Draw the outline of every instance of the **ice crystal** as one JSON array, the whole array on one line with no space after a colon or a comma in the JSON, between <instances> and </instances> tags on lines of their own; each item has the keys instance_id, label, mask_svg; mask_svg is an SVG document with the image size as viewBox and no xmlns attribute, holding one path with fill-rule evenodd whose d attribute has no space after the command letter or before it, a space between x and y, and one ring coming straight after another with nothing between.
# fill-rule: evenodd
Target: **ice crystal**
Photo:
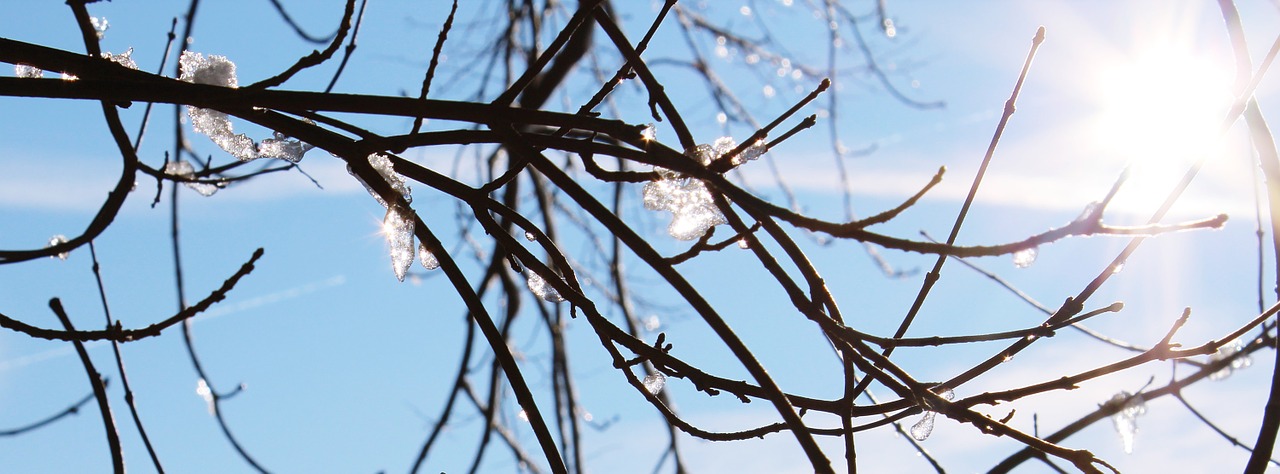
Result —
<instances>
[{"instance_id":1,"label":"ice crystal","mask_svg":"<svg viewBox=\"0 0 1280 474\"><path fill-rule=\"evenodd\" d=\"M1132 395L1127 392L1123 391L1113 396L1107 403L1121 405L1121 409L1110 417L1121 440L1123 448L1126 454L1132 454L1134 442L1138 429L1135 418L1146 413L1145 400L1141 395Z\"/></svg>"},{"instance_id":2,"label":"ice crystal","mask_svg":"<svg viewBox=\"0 0 1280 474\"><path fill-rule=\"evenodd\" d=\"M96 34L96 37L100 40L104 38L106 32L109 28L109 21L104 17L90 17L90 22L92 27Z\"/></svg>"},{"instance_id":3,"label":"ice crystal","mask_svg":"<svg viewBox=\"0 0 1280 474\"><path fill-rule=\"evenodd\" d=\"M194 169L191 163L184 160L170 161L164 168L164 173L174 176L187 179L195 179ZM194 190L203 196L210 196L217 192L218 188L217 184L194 182L184 182L183 184L189 188Z\"/></svg>"},{"instance_id":4,"label":"ice crystal","mask_svg":"<svg viewBox=\"0 0 1280 474\"><path fill-rule=\"evenodd\" d=\"M660 178L645 185L643 189L643 199L645 207L650 210L669 211L674 215L667 232L673 237L680 240L693 240L702 236L710 228L727 222L721 212L716 208L710 192L703 181L669 172L660 171Z\"/></svg>"},{"instance_id":5,"label":"ice crystal","mask_svg":"<svg viewBox=\"0 0 1280 474\"><path fill-rule=\"evenodd\" d=\"M236 65L224 56L216 55L206 56L197 52L185 51L180 58L180 80L192 83L234 88L239 86L236 75Z\"/></svg>"},{"instance_id":6,"label":"ice crystal","mask_svg":"<svg viewBox=\"0 0 1280 474\"><path fill-rule=\"evenodd\" d=\"M41 78L44 72L43 70L26 64L15 64L15 75L19 78Z\"/></svg>"},{"instance_id":7,"label":"ice crystal","mask_svg":"<svg viewBox=\"0 0 1280 474\"><path fill-rule=\"evenodd\" d=\"M415 250L414 243L414 232L415 222L413 213L409 210L405 209L398 203L389 207L383 222L382 231L386 238L390 249L390 256L394 272L398 280L403 282L410 266L413 262Z\"/></svg>"},{"instance_id":8,"label":"ice crystal","mask_svg":"<svg viewBox=\"0 0 1280 474\"><path fill-rule=\"evenodd\" d=\"M529 288L536 296L545 301L555 303L565 301L564 297L558 293L558 291L539 275L531 270L527 270L527 283Z\"/></svg>"},{"instance_id":9,"label":"ice crystal","mask_svg":"<svg viewBox=\"0 0 1280 474\"><path fill-rule=\"evenodd\" d=\"M215 415L216 408L214 396L212 391L205 379L201 378L197 383L196 394L205 401L210 415Z\"/></svg>"},{"instance_id":10,"label":"ice crystal","mask_svg":"<svg viewBox=\"0 0 1280 474\"><path fill-rule=\"evenodd\" d=\"M436 256L427 248L425 244L420 244L418 251L419 255L419 260L422 266L428 271L437 269L440 265Z\"/></svg>"},{"instance_id":11,"label":"ice crystal","mask_svg":"<svg viewBox=\"0 0 1280 474\"><path fill-rule=\"evenodd\" d=\"M1227 378L1235 371L1245 369L1252 365L1252 358L1246 354L1236 356L1243 348L1243 344L1241 340L1236 340L1223 346L1215 353L1209 357L1209 363L1213 364L1226 359L1231 359L1230 363L1208 377L1212 380L1222 380Z\"/></svg>"},{"instance_id":12,"label":"ice crystal","mask_svg":"<svg viewBox=\"0 0 1280 474\"><path fill-rule=\"evenodd\" d=\"M645 388L650 394L655 395L659 394L665 386L666 378L664 374L660 372L655 372L643 378L642 383Z\"/></svg>"},{"instance_id":13,"label":"ice crystal","mask_svg":"<svg viewBox=\"0 0 1280 474\"><path fill-rule=\"evenodd\" d=\"M1038 255L1038 247L1033 247L1021 250L1013 254L1013 263L1016 268L1026 268L1032 265L1035 261Z\"/></svg>"},{"instance_id":14,"label":"ice crystal","mask_svg":"<svg viewBox=\"0 0 1280 474\"><path fill-rule=\"evenodd\" d=\"M916 441L925 441L931 435L937 413L930 410L925 410L920 420L910 428L910 434ZM940 395L948 401L954 399L954 391L948 390Z\"/></svg>"},{"instance_id":15,"label":"ice crystal","mask_svg":"<svg viewBox=\"0 0 1280 474\"><path fill-rule=\"evenodd\" d=\"M101 53L102 57L125 67L136 70L138 69L136 62L131 57L134 48L130 48L123 53L117 54L113 54L106 52Z\"/></svg>"},{"instance_id":16,"label":"ice crystal","mask_svg":"<svg viewBox=\"0 0 1280 474\"><path fill-rule=\"evenodd\" d=\"M69 242L66 236L59 234L55 235L50 239L47 247L51 247ZM55 256L51 256L51 258L55 257L61 260L65 261L69 256L69 252L61 252Z\"/></svg>"}]
</instances>

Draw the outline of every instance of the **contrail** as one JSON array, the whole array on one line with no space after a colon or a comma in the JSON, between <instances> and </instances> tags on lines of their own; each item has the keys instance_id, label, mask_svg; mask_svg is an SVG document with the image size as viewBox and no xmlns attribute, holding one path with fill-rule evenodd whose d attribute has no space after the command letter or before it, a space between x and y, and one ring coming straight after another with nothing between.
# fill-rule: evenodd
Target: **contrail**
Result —
<instances>
[{"instance_id":1,"label":"contrail","mask_svg":"<svg viewBox=\"0 0 1280 474\"><path fill-rule=\"evenodd\" d=\"M296 298L324 289L345 285L345 276L337 275L327 279L309 283L273 293L248 299L232 305L224 304L218 305L191 319L193 324L251 309L269 305ZM74 349L69 343L60 347L7 360L0 361L0 372L26 367L47 360L74 354ZM87 350L107 345L107 341L93 341L85 344Z\"/></svg>"}]
</instances>

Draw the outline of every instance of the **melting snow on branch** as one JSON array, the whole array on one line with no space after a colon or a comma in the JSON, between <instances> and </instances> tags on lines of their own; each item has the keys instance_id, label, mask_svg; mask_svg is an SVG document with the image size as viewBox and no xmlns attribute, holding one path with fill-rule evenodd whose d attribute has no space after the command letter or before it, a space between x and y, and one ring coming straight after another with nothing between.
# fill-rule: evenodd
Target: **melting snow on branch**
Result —
<instances>
[{"instance_id":1,"label":"melting snow on branch","mask_svg":"<svg viewBox=\"0 0 1280 474\"><path fill-rule=\"evenodd\" d=\"M388 156L379 153L375 153L368 156L368 160L370 164L387 182L394 190L402 195L406 202L412 203L411 189L407 184L404 177L395 170ZM377 193L365 183L366 187L373 196L381 203L385 206L387 205Z\"/></svg>"},{"instance_id":2,"label":"melting snow on branch","mask_svg":"<svg viewBox=\"0 0 1280 474\"><path fill-rule=\"evenodd\" d=\"M15 75L19 78L42 78L44 70L25 64L15 64Z\"/></svg>"},{"instance_id":3,"label":"melting snow on branch","mask_svg":"<svg viewBox=\"0 0 1280 474\"><path fill-rule=\"evenodd\" d=\"M660 372L655 372L652 374L648 375L642 380L642 384L649 393L653 395L660 393L665 386L666 378L664 374Z\"/></svg>"},{"instance_id":4,"label":"melting snow on branch","mask_svg":"<svg viewBox=\"0 0 1280 474\"><path fill-rule=\"evenodd\" d=\"M1013 253L1013 263L1016 268L1026 268L1032 265L1035 261L1038 255L1038 247L1033 247L1026 249Z\"/></svg>"},{"instance_id":5,"label":"melting snow on branch","mask_svg":"<svg viewBox=\"0 0 1280 474\"><path fill-rule=\"evenodd\" d=\"M555 303L565 301L565 298L559 294L557 290L536 273L528 269L526 270L527 278L527 284L530 289L536 296L545 301Z\"/></svg>"},{"instance_id":6,"label":"melting snow on branch","mask_svg":"<svg viewBox=\"0 0 1280 474\"><path fill-rule=\"evenodd\" d=\"M398 280L403 282L410 266L413 262L415 250L414 245L414 233L415 221L412 211L406 212L399 203L389 207L383 222L382 231L386 237L390 249L390 253L393 269Z\"/></svg>"},{"instance_id":7,"label":"melting snow on branch","mask_svg":"<svg viewBox=\"0 0 1280 474\"><path fill-rule=\"evenodd\" d=\"M674 215L667 232L678 240L694 240L702 236L712 227L726 223L724 216L715 206L710 191L702 181L670 170L654 167L660 178L647 183L643 189L643 199L645 207L650 210L669 211ZM706 166L735 149L737 145L731 137L721 137L711 144L700 144L686 151L686 155ZM736 166L757 158L765 152L765 146L759 140L732 158L731 163Z\"/></svg>"},{"instance_id":8,"label":"melting snow on branch","mask_svg":"<svg viewBox=\"0 0 1280 474\"><path fill-rule=\"evenodd\" d=\"M1111 416L1113 424L1121 439L1122 445L1126 454L1132 454L1135 437L1138 431L1138 427L1135 418L1146 413L1145 400L1141 395L1132 395L1127 392L1123 391L1113 396L1107 403L1112 404L1123 404L1120 410Z\"/></svg>"},{"instance_id":9,"label":"melting snow on branch","mask_svg":"<svg viewBox=\"0 0 1280 474\"><path fill-rule=\"evenodd\" d=\"M130 48L123 53L119 54L113 54L106 52L101 53L102 57L125 67L136 70L138 69L136 62L131 57L134 48Z\"/></svg>"},{"instance_id":10,"label":"melting snow on branch","mask_svg":"<svg viewBox=\"0 0 1280 474\"><path fill-rule=\"evenodd\" d=\"M916 441L925 441L931 435L937 413L929 410L925 410L921 419L910 428L910 434ZM945 399L949 401L954 398L954 391L948 390L940 395Z\"/></svg>"},{"instance_id":11,"label":"melting snow on branch","mask_svg":"<svg viewBox=\"0 0 1280 474\"><path fill-rule=\"evenodd\" d=\"M1209 378L1216 381L1225 379L1231 375L1234 371L1245 369L1252 365L1252 359L1247 354L1236 356L1243 348L1243 344L1240 340L1236 340L1223 346L1215 353L1209 357L1209 363L1213 364L1226 359L1231 359L1230 363L1214 373L1210 374Z\"/></svg>"},{"instance_id":12,"label":"melting snow on branch","mask_svg":"<svg viewBox=\"0 0 1280 474\"><path fill-rule=\"evenodd\" d=\"M658 180L647 183L643 189L643 201L647 210L669 211L674 215L667 232L674 238L687 241L699 238L710 228L728 222L715 206L710 192L703 181L663 169L656 168L660 176Z\"/></svg>"},{"instance_id":13,"label":"melting snow on branch","mask_svg":"<svg viewBox=\"0 0 1280 474\"><path fill-rule=\"evenodd\" d=\"M187 179L195 179L194 170L192 164L184 160L173 161L168 163L163 170L165 174ZM194 182L184 182L183 184L189 188L194 190L203 196L210 196L217 192L218 188L217 184Z\"/></svg>"},{"instance_id":14,"label":"melting snow on branch","mask_svg":"<svg viewBox=\"0 0 1280 474\"><path fill-rule=\"evenodd\" d=\"M428 271L437 269L440 265L436 256L424 244L420 244L418 251L419 253L419 260L422 266Z\"/></svg>"},{"instance_id":15,"label":"melting snow on branch","mask_svg":"<svg viewBox=\"0 0 1280 474\"><path fill-rule=\"evenodd\" d=\"M53 236L49 241L47 248L66 243L69 240L63 235L59 234ZM55 256L51 256L51 258L55 257L61 260L65 261L69 256L69 252L62 252Z\"/></svg>"},{"instance_id":16,"label":"melting snow on branch","mask_svg":"<svg viewBox=\"0 0 1280 474\"><path fill-rule=\"evenodd\" d=\"M273 138L265 140L260 144L243 134L235 134L232 124L227 114L214 110L188 106L188 113L195 131L206 135L221 148L242 161L248 161L260 158L277 158L297 163L311 146L298 140L290 139L277 132ZM181 75L179 79L186 82L232 88L238 87L235 65L224 56L213 55L205 56L199 53L187 51L180 58Z\"/></svg>"}]
</instances>

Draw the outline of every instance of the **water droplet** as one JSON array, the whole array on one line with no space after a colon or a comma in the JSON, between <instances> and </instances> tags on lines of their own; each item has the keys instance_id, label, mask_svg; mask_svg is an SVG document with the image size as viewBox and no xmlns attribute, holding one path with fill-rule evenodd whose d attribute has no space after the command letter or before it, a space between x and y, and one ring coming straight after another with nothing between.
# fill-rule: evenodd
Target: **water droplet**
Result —
<instances>
[{"instance_id":1,"label":"water droplet","mask_svg":"<svg viewBox=\"0 0 1280 474\"><path fill-rule=\"evenodd\" d=\"M414 215L411 210L403 209L398 203L389 207L383 221L382 230L388 243L393 270L398 280L403 282L410 266L413 262L415 250L414 245L414 232L415 222Z\"/></svg>"},{"instance_id":2,"label":"water droplet","mask_svg":"<svg viewBox=\"0 0 1280 474\"><path fill-rule=\"evenodd\" d=\"M925 441L931 434L933 429L936 413L931 411L925 411L921 419L910 428L910 434L916 441Z\"/></svg>"},{"instance_id":3,"label":"water droplet","mask_svg":"<svg viewBox=\"0 0 1280 474\"><path fill-rule=\"evenodd\" d=\"M109 28L109 23L106 17L90 17L90 22L92 27L96 34L96 37L100 40L104 38L106 32Z\"/></svg>"},{"instance_id":4,"label":"water droplet","mask_svg":"<svg viewBox=\"0 0 1280 474\"><path fill-rule=\"evenodd\" d=\"M1026 268L1032 265L1035 261L1038 255L1038 247L1033 247L1021 250L1013 254L1013 263L1016 268Z\"/></svg>"},{"instance_id":5,"label":"water droplet","mask_svg":"<svg viewBox=\"0 0 1280 474\"><path fill-rule=\"evenodd\" d=\"M537 237L536 236L533 232L526 231L524 234L525 239L528 241L532 242L536 241Z\"/></svg>"},{"instance_id":6,"label":"water droplet","mask_svg":"<svg viewBox=\"0 0 1280 474\"><path fill-rule=\"evenodd\" d=\"M775 96L776 92L772 85L765 85L762 89L762 93L765 98L771 98Z\"/></svg>"},{"instance_id":7,"label":"water droplet","mask_svg":"<svg viewBox=\"0 0 1280 474\"><path fill-rule=\"evenodd\" d=\"M665 386L666 378L664 374L660 372L656 372L648 375L642 380L642 383L648 392L653 395L660 393Z\"/></svg>"},{"instance_id":8,"label":"water droplet","mask_svg":"<svg viewBox=\"0 0 1280 474\"><path fill-rule=\"evenodd\" d=\"M646 331L655 331L661 327L661 321L657 315L650 315L646 317L643 324Z\"/></svg>"},{"instance_id":9,"label":"water droplet","mask_svg":"<svg viewBox=\"0 0 1280 474\"><path fill-rule=\"evenodd\" d=\"M745 6L740 7L739 11L741 15L746 16L750 16L752 13L751 7L743 5Z\"/></svg>"},{"instance_id":10,"label":"water droplet","mask_svg":"<svg viewBox=\"0 0 1280 474\"><path fill-rule=\"evenodd\" d=\"M721 113L717 113L716 118L717 123L721 124L725 124L727 121L727 115L723 112L719 112Z\"/></svg>"},{"instance_id":11,"label":"water droplet","mask_svg":"<svg viewBox=\"0 0 1280 474\"><path fill-rule=\"evenodd\" d=\"M886 37L891 38L896 37L897 32L893 20L889 18L885 18L882 24L884 33Z\"/></svg>"},{"instance_id":12,"label":"water droplet","mask_svg":"<svg viewBox=\"0 0 1280 474\"><path fill-rule=\"evenodd\" d=\"M746 238L742 238L738 240L737 244L739 248L744 249L750 249L750 244L749 242Z\"/></svg>"},{"instance_id":13,"label":"water droplet","mask_svg":"<svg viewBox=\"0 0 1280 474\"><path fill-rule=\"evenodd\" d=\"M59 234L53 236L49 241L47 247L51 247L62 244L68 242L67 236ZM69 256L69 252L61 252L55 256L51 256L51 259L55 257L63 261L67 260Z\"/></svg>"}]
</instances>

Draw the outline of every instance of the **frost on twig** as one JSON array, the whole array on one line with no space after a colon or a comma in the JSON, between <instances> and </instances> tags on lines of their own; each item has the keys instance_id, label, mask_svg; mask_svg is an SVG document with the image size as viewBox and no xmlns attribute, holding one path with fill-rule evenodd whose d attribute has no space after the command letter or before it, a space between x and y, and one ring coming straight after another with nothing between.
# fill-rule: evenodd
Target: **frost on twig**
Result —
<instances>
[{"instance_id":1,"label":"frost on twig","mask_svg":"<svg viewBox=\"0 0 1280 474\"><path fill-rule=\"evenodd\" d=\"M298 140L288 138L278 132L274 132L274 137L258 143L244 134L236 134L228 115L219 111L203 108L188 106L188 115L195 131L206 135L221 148L242 161L248 161L260 158L275 158L297 163L312 146ZM186 82L232 88L238 87L235 65L224 56L214 55L206 56L200 53L186 51L180 58L181 74L179 79Z\"/></svg>"},{"instance_id":2,"label":"frost on twig","mask_svg":"<svg viewBox=\"0 0 1280 474\"><path fill-rule=\"evenodd\" d=\"M1135 396L1123 391L1113 396L1107 403L1121 405L1121 409L1110 417L1121 440L1125 454L1132 454L1134 442L1138 429L1135 418L1146 413L1145 400L1141 394Z\"/></svg>"},{"instance_id":3,"label":"frost on twig","mask_svg":"<svg viewBox=\"0 0 1280 474\"><path fill-rule=\"evenodd\" d=\"M195 179L194 168L190 162L183 160L169 162L162 171L166 174L190 180ZM182 183L187 187L194 190L203 196L210 196L216 193L219 189L218 185L210 183L204 183L191 181Z\"/></svg>"}]
</instances>

